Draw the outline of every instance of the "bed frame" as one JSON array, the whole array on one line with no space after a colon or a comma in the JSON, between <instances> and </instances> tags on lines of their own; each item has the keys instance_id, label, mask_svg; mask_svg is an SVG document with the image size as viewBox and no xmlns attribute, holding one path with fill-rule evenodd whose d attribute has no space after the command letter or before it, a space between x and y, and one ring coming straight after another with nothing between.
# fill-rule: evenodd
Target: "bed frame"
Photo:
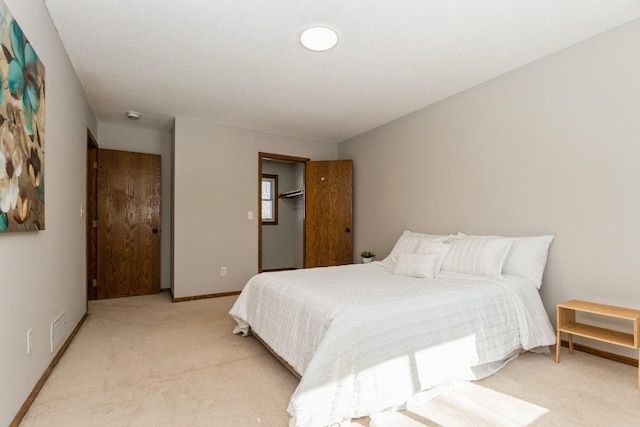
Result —
<instances>
[{"instance_id":1,"label":"bed frame","mask_svg":"<svg viewBox=\"0 0 640 427\"><path fill-rule=\"evenodd\" d=\"M256 340L264 346L278 361L288 370L299 380L301 379L301 375L289 364L276 353L264 340L259 337L260 336L251 330L251 335L256 338Z\"/></svg>"}]
</instances>

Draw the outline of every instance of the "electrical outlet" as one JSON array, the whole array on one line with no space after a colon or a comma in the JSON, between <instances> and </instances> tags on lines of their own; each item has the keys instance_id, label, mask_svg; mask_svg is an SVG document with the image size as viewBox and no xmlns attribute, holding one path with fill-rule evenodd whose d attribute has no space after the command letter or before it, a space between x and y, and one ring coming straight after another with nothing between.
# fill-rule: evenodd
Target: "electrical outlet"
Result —
<instances>
[{"instance_id":1,"label":"electrical outlet","mask_svg":"<svg viewBox=\"0 0 640 427\"><path fill-rule=\"evenodd\" d=\"M32 329L29 329L27 332L27 354L30 354L32 349L33 344Z\"/></svg>"},{"instance_id":2,"label":"electrical outlet","mask_svg":"<svg viewBox=\"0 0 640 427\"><path fill-rule=\"evenodd\" d=\"M222 267L221 270L221 276L226 276L227 274L227 269L226 267Z\"/></svg>"}]
</instances>

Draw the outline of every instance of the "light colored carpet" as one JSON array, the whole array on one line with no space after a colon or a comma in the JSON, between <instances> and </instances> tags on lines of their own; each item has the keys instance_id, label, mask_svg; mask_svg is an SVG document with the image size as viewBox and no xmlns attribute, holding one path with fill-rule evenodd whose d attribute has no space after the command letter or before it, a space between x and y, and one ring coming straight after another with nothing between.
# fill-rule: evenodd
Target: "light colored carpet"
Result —
<instances>
[{"instance_id":1,"label":"light colored carpet","mask_svg":"<svg viewBox=\"0 0 640 427\"><path fill-rule=\"evenodd\" d=\"M20 426L251 426L286 427L288 423L287 403L298 381L254 339L231 335L234 322L227 313L236 297L228 297L171 304L168 293L156 295L90 302L88 318L24 418ZM640 426L640 391L636 389L637 375L636 368L578 352L571 356L563 347L561 363L556 365L552 355L523 354L498 373L482 381L452 384L444 388L439 396L425 404L407 410L353 422L351 426L393 427L450 426Z\"/></svg>"}]
</instances>

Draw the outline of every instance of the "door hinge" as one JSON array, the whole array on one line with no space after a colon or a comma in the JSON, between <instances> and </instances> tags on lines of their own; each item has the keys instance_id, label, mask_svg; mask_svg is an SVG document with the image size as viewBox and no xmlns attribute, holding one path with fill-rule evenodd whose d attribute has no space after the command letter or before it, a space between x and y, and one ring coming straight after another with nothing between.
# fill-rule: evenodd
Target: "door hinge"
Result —
<instances>
[{"instance_id":1,"label":"door hinge","mask_svg":"<svg viewBox=\"0 0 640 427\"><path fill-rule=\"evenodd\" d=\"M98 164L97 161L94 161L93 164L93 168L96 169L98 168Z\"/></svg>"},{"instance_id":2,"label":"door hinge","mask_svg":"<svg viewBox=\"0 0 640 427\"><path fill-rule=\"evenodd\" d=\"M97 279L93 279L92 281L92 285L93 287L97 287Z\"/></svg>"},{"instance_id":3,"label":"door hinge","mask_svg":"<svg viewBox=\"0 0 640 427\"><path fill-rule=\"evenodd\" d=\"M97 228L98 226L98 222L97 220L93 220L93 228Z\"/></svg>"}]
</instances>

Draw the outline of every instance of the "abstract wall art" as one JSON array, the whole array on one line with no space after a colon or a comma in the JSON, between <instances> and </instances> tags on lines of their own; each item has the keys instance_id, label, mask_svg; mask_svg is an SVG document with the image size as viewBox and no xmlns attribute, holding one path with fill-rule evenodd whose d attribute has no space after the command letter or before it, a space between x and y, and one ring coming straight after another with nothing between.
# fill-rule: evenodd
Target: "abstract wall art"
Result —
<instances>
[{"instance_id":1,"label":"abstract wall art","mask_svg":"<svg viewBox=\"0 0 640 427\"><path fill-rule=\"evenodd\" d=\"M43 230L45 225L44 216L45 205L44 154L45 68L36 53L33 47L12 15L4 1L0 0L0 79L1 83L0 92L0 233L10 232Z\"/></svg>"}]
</instances>

